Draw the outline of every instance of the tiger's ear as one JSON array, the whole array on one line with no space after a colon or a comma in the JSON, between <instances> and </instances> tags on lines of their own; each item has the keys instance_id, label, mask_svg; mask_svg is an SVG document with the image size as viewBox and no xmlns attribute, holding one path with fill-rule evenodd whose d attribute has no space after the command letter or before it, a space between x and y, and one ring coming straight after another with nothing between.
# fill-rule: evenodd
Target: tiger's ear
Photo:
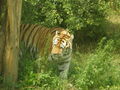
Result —
<instances>
[{"instance_id":1,"label":"tiger's ear","mask_svg":"<svg viewBox=\"0 0 120 90\"><path fill-rule=\"evenodd\" d=\"M71 37L72 41L74 39L74 35L72 33Z\"/></svg>"},{"instance_id":2,"label":"tiger's ear","mask_svg":"<svg viewBox=\"0 0 120 90\"><path fill-rule=\"evenodd\" d=\"M56 31L55 34L58 35L61 33L58 31Z\"/></svg>"},{"instance_id":3,"label":"tiger's ear","mask_svg":"<svg viewBox=\"0 0 120 90\"><path fill-rule=\"evenodd\" d=\"M70 41L72 44L74 37L74 35L72 33L70 37Z\"/></svg>"}]
</instances>

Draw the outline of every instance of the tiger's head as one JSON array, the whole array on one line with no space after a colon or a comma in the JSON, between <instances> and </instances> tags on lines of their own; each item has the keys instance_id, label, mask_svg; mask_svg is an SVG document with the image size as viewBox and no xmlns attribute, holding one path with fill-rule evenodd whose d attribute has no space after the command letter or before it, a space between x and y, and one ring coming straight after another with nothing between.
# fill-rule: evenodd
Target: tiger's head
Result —
<instances>
[{"instance_id":1,"label":"tiger's head","mask_svg":"<svg viewBox=\"0 0 120 90\"><path fill-rule=\"evenodd\" d=\"M70 34L68 30L64 30L64 31L59 32L61 31L56 31L54 38L53 36L52 49L51 54L61 54L64 49L68 48L72 49L72 41L74 37L72 34Z\"/></svg>"}]
</instances>

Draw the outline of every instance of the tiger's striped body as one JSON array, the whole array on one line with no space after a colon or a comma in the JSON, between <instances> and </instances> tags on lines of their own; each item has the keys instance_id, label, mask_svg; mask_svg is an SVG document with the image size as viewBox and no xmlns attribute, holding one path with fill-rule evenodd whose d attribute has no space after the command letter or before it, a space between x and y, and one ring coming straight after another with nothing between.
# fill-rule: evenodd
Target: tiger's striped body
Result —
<instances>
[{"instance_id":1,"label":"tiger's striped body","mask_svg":"<svg viewBox=\"0 0 120 90\"><path fill-rule=\"evenodd\" d=\"M22 24L20 28L20 41L23 41L25 43L26 47L30 47L31 49L32 50L37 51L41 56L46 54L46 51L48 55L48 59L53 61L58 61L58 68L60 72L60 77L63 78L67 78L67 73L69 68L70 60L71 62L72 46L72 42L73 36L71 36L71 34L66 30L62 28L49 28L38 25Z\"/></svg>"}]
</instances>

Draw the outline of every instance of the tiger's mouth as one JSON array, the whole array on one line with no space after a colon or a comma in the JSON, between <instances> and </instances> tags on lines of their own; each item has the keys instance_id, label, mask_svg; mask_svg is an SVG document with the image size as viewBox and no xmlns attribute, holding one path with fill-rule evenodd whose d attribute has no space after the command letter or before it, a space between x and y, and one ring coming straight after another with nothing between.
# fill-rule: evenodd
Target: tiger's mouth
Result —
<instances>
[{"instance_id":1,"label":"tiger's mouth","mask_svg":"<svg viewBox=\"0 0 120 90\"><path fill-rule=\"evenodd\" d=\"M68 60L66 59L71 57L72 49L70 48L64 48L62 51L62 53L52 53L48 56L48 60L51 61L55 61L59 63L65 60Z\"/></svg>"},{"instance_id":2,"label":"tiger's mouth","mask_svg":"<svg viewBox=\"0 0 120 90\"><path fill-rule=\"evenodd\" d=\"M51 53L54 54L61 54L63 50L61 50L63 49L56 46L55 45L52 49Z\"/></svg>"}]
</instances>

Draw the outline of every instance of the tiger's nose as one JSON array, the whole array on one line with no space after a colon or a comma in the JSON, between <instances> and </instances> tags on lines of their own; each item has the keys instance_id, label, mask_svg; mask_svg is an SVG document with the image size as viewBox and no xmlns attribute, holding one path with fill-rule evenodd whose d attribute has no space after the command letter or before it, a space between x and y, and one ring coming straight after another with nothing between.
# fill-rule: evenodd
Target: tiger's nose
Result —
<instances>
[{"instance_id":1,"label":"tiger's nose","mask_svg":"<svg viewBox=\"0 0 120 90\"><path fill-rule=\"evenodd\" d=\"M51 54L55 56L60 55L56 53L54 53L56 54Z\"/></svg>"},{"instance_id":2,"label":"tiger's nose","mask_svg":"<svg viewBox=\"0 0 120 90\"><path fill-rule=\"evenodd\" d=\"M60 57L62 55L60 54L52 54L52 56L56 57Z\"/></svg>"}]
</instances>

